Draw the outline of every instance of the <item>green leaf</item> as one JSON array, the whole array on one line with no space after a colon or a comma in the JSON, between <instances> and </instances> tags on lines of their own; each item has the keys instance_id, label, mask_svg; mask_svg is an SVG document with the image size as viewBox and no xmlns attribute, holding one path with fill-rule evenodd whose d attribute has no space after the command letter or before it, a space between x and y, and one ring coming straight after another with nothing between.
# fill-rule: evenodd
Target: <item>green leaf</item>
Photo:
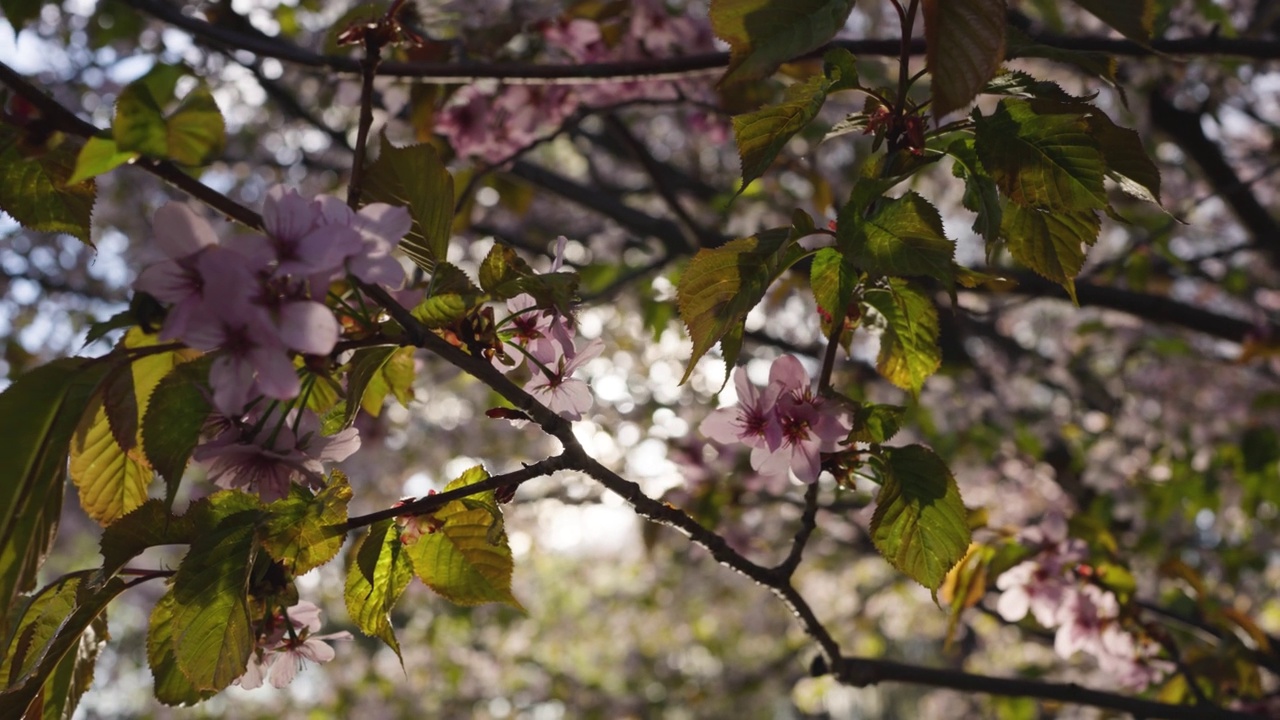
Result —
<instances>
[{"instance_id":1,"label":"green leaf","mask_svg":"<svg viewBox=\"0 0 1280 720\"><path fill-rule=\"evenodd\" d=\"M1128 38L1142 45L1146 46L1150 40L1156 13L1156 4L1154 0L1127 0L1123 3L1112 0L1075 0L1076 4L1080 5L1105 23Z\"/></svg>"},{"instance_id":2,"label":"green leaf","mask_svg":"<svg viewBox=\"0 0 1280 720\"><path fill-rule=\"evenodd\" d=\"M434 519L442 524L433 532L427 533L405 548L417 576L434 591L455 604L470 606L491 602L501 602L523 610L511 591L511 578L514 566L511 551L502 527L502 517L491 490L463 500L453 501L433 513ZM445 491L468 486L487 479L489 474L477 465L446 486Z\"/></svg>"},{"instance_id":3,"label":"green leaf","mask_svg":"<svg viewBox=\"0 0 1280 720\"><path fill-rule=\"evenodd\" d=\"M0 209L26 228L40 232L56 232L67 233L92 246L90 239L91 216L97 189L92 181L68 184L74 170L77 152L66 142L30 155L21 146L23 135L21 130L11 125L0 124Z\"/></svg>"},{"instance_id":4,"label":"green leaf","mask_svg":"<svg viewBox=\"0 0 1280 720\"><path fill-rule=\"evenodd\" d=\"M1103 184L1104 161L1084 115L1077 113L1036 114L1027 100L1004 99L990 117L975 113L976 149L984 167L996 182L1002 193L1020 205L1054 211L1075 211L1107 208Z\"/></svg>"},{"instance_id":5,"label":"green leaf","mask_svg":"<svg viewBox=\"0 0 1280 720\"><path fill-rule=\"evenodd\" d=\"M366 412L375 417L379 415L386 397L390 392L402 406L407 407L414 397L413 385L416 375L414 356L415 348L407 346L397 349L387 360L372 378L361 400L361 406Z\"/></svg>"},{"instance_id":6,"label":"green leaf","mask_svg":"<svg viewBox=\"0 0 1280 720\"><path fill-rule=\"evenodd\" d=\"M687 381L697 362L715 343L720 342L728 378L728 370L734 366L740 348L745 318L752 308L762 299L770 284L787 269L806 254L788 228L766 230L755 236L732 241L718 248L701 250L695 255L682 275L678 287L678 304L681 316L693 341L693 352L681 383Z\"/></svg>"},{"instance_id":7,"label":"green leaf","mask_svg":"<svg viewBox=\"0 0 1280 720\"><path fill-rule=\"evenodd\" d=\"M406 555L393 519L387 519L371 525L369 534L362 539L352 553L354 558L348 570L344 593L348 613L358 628L366 634L381 639L400 657L400 649L391 625L389 614L413 577L412 565Z\"/></svg>"},{"instance_id":8,"label":"green leaf","mask_svg":"<svg viewBox=\"0 0 1280 720\"><path fill-rule=\"evenodd\" d=\"M425 299L411 311L413 316L429 329L439 329L451 325L466 316L479 302L478 296L447 292L439 292Z\"/></svg>"},{"instance_id":9,"label":"green leaf","mask_svg":"<svg viewBox=\"0 0 1280 720\"><path fill-rule=\"evenodd\" d=\"M345 429L353 424L366 395L375 395L370 390L370 383L381 371L383 367L399 348L393 345L362 348L355 351L350 362L347 377L348 398L344 420L339 429ZM382 402L382 397L376 397L376 403L379 408Z\"/></svg>"},{"instance_id":10,"label":"green leaf","mask_svg":"<svg viewBox=\"0 0 1280 720\"><path fill-rule=\"evenodd\" d=\"M538 274L511 248L500 244L495 244L482 263L479 272L480 285L483 290L499 299L510 299L522 294L530 294L540 306L557 308L563 313L568 313L576 296L578 279L575 273L561 272Z\"/></svg>"},{"instance_id":11,"label":"green leaf","mask_svg":"<svg viewBox=\"0 0 1280 720\"><path fill-rule=\"evenodd\" d=\"M965 185L962 203L966 209L975 212L977 216L972 226L972 230L982 236L988 244L998 242L1002 213L1002 208L997 187L994 180L983 169L974 149L972 140L956 140L946 150L956 161L952 168L953 175L962 179Z\"/></svg>"},{"instance_id":12,"label":"green leaf","mask_svg":"<svg viewBox=\"0 0 1280 720\"><path fill-rule=\"evenodd\" d=\"M926 42L926 65L932 77L932 112L936 118L968 105L998 69L1003 59L1006 21L1005 0L924 0L923 8Z\"/></svg>"},{"instance_id":13,"label":"green leaf","mask_svg":"<svg viewBox=\"0 0 1280 720\"><path fill-rule=\"evenodd\" d=\"M115 330L132 327L138 322L131 310L124 310L103 321L94 323L89 326L84 343L84 347L104 338L109 333Z\"/></svg>"},{"instance_id":14,"label":"green leaf","mask_svg":"<svg viewBox=\"0 0 1280 720\"><path fill-rule=\"evenodd\" d=\"M118 98L112 132L118 152L135 152L148 157L172 160L179 164L191 167L204 165L220 153L225 143L225 123L209 89L202 83L188 93L168 117L161 106L169 99L154 94L164 83L152 82L145 78L127 85Z\"/></svg>"},{"instance_id":15,"label":"green leaf","mask_svg":"<svg viewBox=\"0 0 1280 720\"><path fill-rule=\"evenodd\" d=\"M145 501L153 473L142 446L140 417L146 410L150 396L162 378L191 356L192 351L182 350L147 354L133 360L125 359L108 374L102 389L86 412L71 445L70 475L79 490L81 505L92 519L104 525L139 506ZM159 336L147 334L135 326L128 331L120 345L127 350L155 347Z\"/></svg>"},{"instance_id":16,"label":"green leaf","mask_svg":"<svg viewBox=\"0 0 1280 720\"><path fill-rule=\"evenodd\" d=\"M887 288L873 288L866 291L863 298L866 304L877 311L887 322L880 340L881 345L876 368L890 382L917 395L928 377L941 366L941 352L938 345L939 327L936 310L929 296L899 278L890 278Z\"/></svg>"},{"instance_id":17,"label":"green leaf","mask_svg":"<svg viewBox=\"0 0 1280 720\"><path fill-rule=\"evenodd\" d=\"M781 103L764 107L754 112L735 116L732 120L741 166L743 188L765 172L790 139L807 125L817 114L824 104L831 81L820 75L789 86Z\"/></svg>"},{"instance_id":18,"label":"green leaf","mask_svg":"<svg viewBox=\"0 0 1280 720\"><path fill-rule=\"evenodd\" d=\"M191 74L190 68L182 64L157 63L144 75L135 82L139 84L145 86L158 105L165 106L175 99L177 84L185 76ZM101 11L105 8L99 7L97 11Z\"/></svg>"},{"instance_id":19,"label":"green leaf","mask_svg":"<svg viewBox=\"0 0 1280 720\"><path fill-rule=\"evenodd\" d=\"M69 445L80 416L107 367L105 363L68 358L39 367L19 376L0 396L0 472L0 600L9 608L16 593L28 590L34 585L36 571L53 540L61 510L64 474Z\"/></svg>"},{"instance_id":20,"label":"green leaf","mask_svg":"<svg viewBox=\"0 0 1280 720\"><path fill-rule=\"evenodd\" d=\"M43 707L43 719L48 720L64 720L73 717L80 700L93 684L96 663L109 638L107 618L104 612L94 618L50 674L40 692L38 701Z\"/></svg>"},{"instance_id":21,"label":"green leaf","mask_svg":"<svg viewBox=\"0 0 1280 720\"><path fill-rule=\"evenodd\" d=\"M114 140L97 137L92 137L87 141L78 154L73 174L66 182L67 185L74 185L112 170L139 157L138 152L120 151Z\"/></svg>"},{"instance_id":22,"label":"green leaf","mask_svg":"<svg viewBox=\"0 0 1280 720\"><path fill-rule=\"evenodd\" d=\"M810 284L818 309L827 316L834 316L848 306L861 275L847 258L834 248L820 248L814 256L810 274Z\"/></svg>"},{"instance_id":23,"label":"green leaf","mask_svg":"<svg viewBox=\"0 0 1280 720\"><path fill-rule=\"evenodd\" d=\"M345 475L334 470L327 486L315 494L295 484L286 498L268 504L266 508L268 515L261 533L262 548L274 559L282 563L292 576L298 576L328 562L337 555L346 537L345 523L348 517L347 507L353 493Z\"/></svg>"},{"instance_id":24,"label":"green leaf","mask_svg":"<svg viewBox=\"0 0 1280 720\"><path fill-rule=\"evenodd\" d=\"M150 499L134 510L109 525L104 529L99 542L100 551L104 559L101 574L103 578L109 577L146 549L157 546L175 544L189 544L194 541L197 531L189 510L185 516L174 516L164 502L158 499Z\"/></svg>"},{"instance_id":25,"label":"green leaf","mask_svg":"<svg viewBox=\"0 0 1280 720\"><path fill-rule=\"evenodd\" d=\"M433 271L437 263L445 261L454 215L454 193L453 180L433 146L423 143L397 148L383 135L379 157L365 169L364 203L382 202L407 207L413 219L412 230L399 245L418 266L429 272Z\"/></svg>"},{"instance_id":26,"label":"green leaf","mask_svg":"<svg viewBox=\"0 0 1280 720\"><path fill-rule=\"evenodd\" d=\"M141 426L143 446L152 467L164 478L166 486L166 501L170 506L211 409L204 389L211 360L204 358L176 366L161 379L149 397Z\"/></svg>"},{"instance_id":27,"label":"green leaf","mask_svg":"<svg viewBox=\"0 0 1280 720\"><path fill-rule=\"evenodd\" d=\"M209 88L202 83L187 94L172 113L165 119L166 135L166 157L181 165L192 167L203 166L219 156L225 145L225 122Z\"/></svg>"},{"instance_id":28,"label":"green leaf","mask_svg":"<svg viewBox=\"0 0 1280 720\"><path fill-rule=\"evenodd\" d=\"M982 90L983 94L990 94L1033 99L1046 99L1061 102L1084 102L1093 97L1081 98L1068 93L1057 83L1038 79L1025 72L1005 69L990 80Z\"/></svg>"},{"instance_id":29,"label":"green leaf","mask_svg":"<svg viewBox=\"0 0 1280 720\"><path fill-rule=\"evenodd\" d=\"M1089 125L1106 165L1107 176L1114 180L1125 193L1160 206L1160 195L1161 180L1159 171L1146 151L1140 136L1133 130L1118 126L1100 110L1095 109L1088 117Z\"/></svg>"},{"instance_id":30,"label":"green leaf","mask_svg":"<svg viewBox=\"0 0 1280 720\"><path fill-rule=\"evenodd\" d=\"M893 566L936 593L947 573L965 554L970 542L970 531L966 519L967 515L955 480L947 466L932 450L920 445L910 445L903 448L885 448L884 483L877 498L877 506L871 521L870 530L875 547Z\"/></svg>"},{"instance_id":31,"label":"green leaf","mask_svg":"<svg viewBox=\"0 0 1280 720\"><path fill-rule=\"evenodd\" d=\"M710 14L713 31L731 46L731 60L720 85L760 79L772 74L779 65L820 47L834 36L844 25L853 7L853 0L712 0Z\"/></svg>"},{"instance_id":32,"label":"green leaf","mask_svg":"<svg viewBox=\"0 0 1280 720\"><path fill-rule=\"evenodd\" d=\"M870 218L863 218L863 203L855 196L840 212L837 227L837 236L840 247L847 249L854 264L876 275L933 277L949 288L954 282L952 267L954 245L945 235L940 215L928 201L913 191L900 197L880 200Z\"/></svg>"},{"instance_id":33,"label":"green leaf","mask_svg":"<svg viewBox=\"0 0 1280 720\"><path fill-rule=\"evenodd\" d=\"M831 83L827 93L860 88L859 74L856 68L856 59L854 55L844 48L833 48L824 55L824 74Z\"/></svg>"},{"instance_id":34,"label":"green leaf","mask_svg":"<svg viewBox=\"0 0 1280 720\"><path fill-rule=\"evenodd\" d=\"M98 396L85 415L71 443L69 473L78 490L81 506L91 519L105 526L142 505L147 498L147 490L153 478L152 470L138 449L126 450L120 446L111 432L101 396Z\"/></svg>"},{"instance_id":35,"label":"green leaf","mask_svg":"<svg viewBox=\"0 0 1280 720\"><path fill-rule=\"evenodd\" d=\"M222 520L213 530L199 533L181 563L173 580L172 645L177 667L194 688L201 691L221 691L244 673L255 642L247 599L249 578L255 550L254 535L260 512L251 510L238 512Z\"/></svg>"},{"instance_id":36,"label":"green leaf","mask_svg":"<svg viewBox=\"0 0 1280 720\"><path fill-rule=\"evenodd\" d=\"M171 589L157 603L151 613L146 643L148 664L154 679L154 696L162 703L170 706L191 705L212 697L217 691L208 689L200 690L179 670L174 641L173 617L175 609L174 593Z\"/></svg>"},{"instance_id":37,"label":"green leaf","mask_svg":"<svg viewBox=\"0 0 1280 720\"><path fill-rule=\"evenodd\" d=\"M1077 212L1048 212L1010 204L1005 207L1001 232L1014 259L1045 278L1062 285L1075 301L1074 279L1082 268L1085 255L1084 247L1094 244L1100 230L1099 217L1091 211Z\"/></svg>"},{"instance_id":38,"label":"green leaf","mask_svg":"<svg viewBox=\"0 0 1280 720\"><path fill-rule=\"evenodd\" d=\"M480 287L486 292L507 300L515 295L504 295L498 290L505 284L511 283L520 278L534 274L532 268L516 254L515 250L505 245L495 243L482 262L478 274Z\"/></svg>"},{"instance_id":39,"label":"green leaf","mask_svg":"<svg viewBox=\"0 0 1280 720\"><path fill-rule=\"evenodd\" d=\"M163 112L159 102L148 85L140 80L125 87L118 95L112 129L113 139L119 151L134 152L150 157L165 158L168 150L167 129Z\"/></svg>"},{"instance_id":40,"label":"green leaf","mask_svg":"<svg viewBox=\"0 0 1280 720\"><path fill-rule=\"evenodd\" d=\"M853 429L848 440L852 442L860 442L872 444L882 444L889 441L901 428L906 409L900 406L877 404L860 405L853 418Z\"/></svg>"},{"instance_id":41,"label":"green leaf","mask_svg":"<svg viewBox=\"0 0 1280 720\"><path fill-rule=\"evenodd\" d=\"M6 688L0 695L0 707L29 710L34 701L56 705L69 697L41 698L47 692L66 692L50 686L50 682L69 686L89 668L77 668L77 656L84 655L88 661L97 655L106 634L105 620L101 617L107 605L128 586L117 579L93 590L87 589L85 580L91 571L83 571L63 577L37 594L24 610L6 650L4 673Z\"/></svg>"}]
</instances>

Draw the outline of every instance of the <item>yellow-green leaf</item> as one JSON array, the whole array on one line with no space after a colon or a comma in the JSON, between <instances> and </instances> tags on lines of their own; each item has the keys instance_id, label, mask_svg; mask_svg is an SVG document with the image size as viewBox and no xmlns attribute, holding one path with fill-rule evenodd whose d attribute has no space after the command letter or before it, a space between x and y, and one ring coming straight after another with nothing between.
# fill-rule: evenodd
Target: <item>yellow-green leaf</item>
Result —
<instances>
[{"instance_id":1,"label":"yellow-green leaf","mask_svg":"<svg viewBox=\"0 0 1280 720\"><path fill-rule=\"evenodd\" d=\"M315 494L297 485L291 485L290 496L266 505L267 516L261 532L261 542L264 550L274 559L283 564L290 574L297 576L328 562L337 555L346 537L347 507L353 493L345 475L334 470L327 486Z\"/></svg>"},{"instance_id":2,"label":"yellow-green leaf","mask_svg":"<svg viewBox=\"0 0 1280 720\"><path fill-rule=\"evenodd\" d=\"M366 170L364 197L365 203L380 202L407 207L413 220L412 229L399 245L418 266L430 273L437 263L445 260L454 216L454 182L432 145L416 144L403 147L395 147L383 136L379 156Z\"/></svg>"},{"instance_id":3,"label":"yellow-green leaf","mask_svg":"<svg viewBox=\"0 0 1280 720\"><path fill-rule=\"evenodd\" d=\"M87 141L78 154L73 174L66 182L67 185L74 185L112 170L137 158L139 153L120 150L114 140L97 137L92 137Z\"/></svg>"},{"instance_id":4,"label":"yellow-green leaf","mask_svg":"<svg viewBox=\"0 0 1280 720\"><path fill-rule=\"evenodd\" d=\"M1004 209L1001 233L1013 258L1045 278L1062 285L1075 301L1074 278L1080 273L1085 257L1085 247L1095 243L1100 229L1100 220L1094 212L1049 212L1008 204Z\"/></svg>"},{"instance_id":5,"label":"yellow-green leaf","mask_svg":"<svg viewBox=\"0 0 1280 720\"><path fill-rule=\"evenodd\" d=\"M120 446L111 432L100 395L85 414L81 424L71 442L69 473L79 492L80 504L90 518L105 526L142 505L147 498L147 489L153 478L152 470L137 448L127 451Z\"/></svg>"},{"instance_id":6,"label":"yellow-green leaf","mask_svg":"<svg viewBox=\"0 0 1280 720\"><path fill-rule=\"evenodd\" d=\"M220 155L225 143L225 122L210 90L202 84L189 92L170 115L165 119L166 141L166 157L181 165L195 167L207 164Z\"/></svg>"},{"instance_id":7,"label":"yellow-green leaf","mask_svg":"<svg viewBox=\"0 0 1280 720\"><path fill-rule=\"evenodd\" d=\"M882 487L876 500L877 506L871 521L870 530L875 547L893 566L936 593L949 571L965 555L971 538L965 509L955 480L946 464L929 448L919 445L911 445L899 448L886 448Z\"/></svg>"},{"instance_id":8,"label":"yellow-green leaf","mask_svg":"<svg viewBox=\"0 0 1280 720\"><path fill-rule=\"evenodd\" d=\"M853 264L876 275L933 277L949 287L954 283L952 264L954 245L946 236L939 213L926 199L914 192L909 192L898 198L886 198L877 203L871 217L863 218L863 203L855 196L840 212L837 229L840 246L847 249Z\"/></svg>"},{"instance_id":9,"label":"yellow-green leaf","mask_svg":"<svg viewBox=\"0 0 1280 720\"><path fill-rule=\"evenodd\" d=\"M1105 165L1084 113L1076 111L1037 114L1028 100L1004 99L990 117L975 113L976 150L983 166L995 181L1003 194L1018 204L1057 212L1101 209L1107 207L1103 181Z\"/></svg>"},{"instance_id":10,"label":"yellow-green leaf","mask_svg":"<svg viewBox=\"0 0 1280 720\"><path fill-rule=\"evenodd\" d=\"M884 377L897 386L918 394L926 379L937 370L941 363L941 352L938 345L939 327L936 309L928 295L899 278L889 278L888 287L868 289L864 295L865 304L876 310L885 320L886 324L881 337L877 368Z\"/></svg>"},{"instance_id":11,"label":"yellow-green leaf","mask_svg":"<svg viewBox=\"0 0 1280 720\"><path fill-rule=\"evenodd\" d=\"M392 627L389 615L413 576L413 570L400 539L393 520L388 519L371 525L369 534L362 539L352 553L353 560L348 570L344 593L348 613L358 628L366 634L381 639L400 657L400 649Z\"/></svg>"},{"instance_id":12,"label":"yellow-green leaf","mask_svg":"<svg viewBox=\"0 0 1280 720\"><path fill-rule=\"evenodd\" d=\"M733 116L734 132L740 158L743 188L766 171L789 140L815 117L824 104L831 81L822 74L788 86L782 103L767 106L755 112Z\"/></svg>"},{"instance_id":13,"label":"yellow-green leaf","mask_svg":"<svg viewBox=\"0 0 1280 720\"><path fill-rule=\"evenodd\" d=\"M153 692L157 700L166 705L172 706L191 705L214 696L217 691L207 689L201 690L195 687L179 669L174 645L173 630L174 596L172 590L161 597L151 613L146 643L148 664L154 680Z\"/></svg>"},{"instance_id":14,"label":"yellow-green leaf","mask_svg":"<svg viewBox=\"0 0 1280 720\"><path fill-rule=\"evenodd\" d=\"M762 299L770 284L783 272L806 254L788 228L764 231L753 237L732 241L718 248L701 250L694 257L681 277L678 289L678 303L681 316L693 341L693 351L682 382L687 381L697 361L718 341L726 364L726 380L740 349L744 321L751 309Z\"/></svg>"},{"instance_id":15,"label":"yellow-green leaf","mask_svg":"<svg viewBox=\"0 0 1280 720\"><path fill-rule=\"evenodd\" d=\"M719 84L724 85L763 78L773 73L779 65L820 47L834 36L844 25L853 7L853 0L712 0L710 14L713 31L731 46L731 62Z\"/></svg>"},{"instance_id":16,"label":"yellow-green leaf","mask_svg":"<svg viewBox=\"0 0 1280 720\"><path fill-rule=\"evenodd\" d=\"M173 580L172 647L178 669L197 691L221 691L244 673L255 641L248 605L248 586L254 553L254 532L258 514L251 511L234 514L220 522L216 528L197 535Z\"/></svg>"},{"instance_id":17,"label":"yellow-green leaf","mask_svg":"<svg viewBox=\"0 0 1280 720\"><path fill-rule=\"evenodd\" d=\"M432 514L440 526L405 547L417 576L434 591L457 605L471 606L491 602L502 602L519 609L524 609L511 593L511 579L514 565L511 551L501 521L502 516L490 490L467 499L450 502ZM481 467L474 467L446 486L445 491L467 486L486 479L488 475Z\"/></svg>"}]
</instances>

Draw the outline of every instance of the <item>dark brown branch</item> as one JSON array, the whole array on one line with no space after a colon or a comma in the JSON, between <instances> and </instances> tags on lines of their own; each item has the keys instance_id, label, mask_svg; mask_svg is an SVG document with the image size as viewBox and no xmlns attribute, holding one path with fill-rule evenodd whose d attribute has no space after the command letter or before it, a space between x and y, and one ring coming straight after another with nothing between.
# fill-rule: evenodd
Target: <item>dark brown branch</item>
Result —
<instances>
[{"instance_id":1,"label":"dark brown branch","mask_svg":"<svg viewBox=\"0 0 1280 720\"><path fill-rule=\"evenodd\" d=\"M586 83L604 81L653 80L672 79L725 68L730 54L718 52L677 57L569 65L544 65L517 63L426 63L386 62L378 69L378 75L414 78L441 84L468 84L480 79L496 79L511 83ZM354 58L319 54L285 41L210 23L187 14L163 0L124 0L128 5L209 42L298 65L358 75L361 63ZM1071 37L1047 34L1032 35L1035 42L1064 49L1097 51L1119 56L1140 57L1159 55L1189 56L1194 55L1230 56L1257 59L1280 59L1280 43L1259 39L1229 38L1213 35L1170 40L1155 39L1148 48L1126 40L1100 37ZM859 56L897 57L901 49L899 39L838 40L811 53L806 57L819 57L830 47L842 47ZM924 54L925 44L921 38L910 42L909 51L914 55Z\"/></svg>"},{"instance_id":2,"label":"dark brown branch","mask_svg":"<svg viewBox=\"0 0 1280 720\"><path fill-rule=\"evenodd\" d=\"M147 158L137 158L131 164L159 177L227 216L252 228L262 228L261 216L202 183L185 172L172 162ZM40 110L43 121L49 123L52 128L70 134L85 138L100 136L104 131L82 119L32 84L23 76L0 61L0 80Z\"/></svg>"},{"instance_id":3,"label":"dark brown branch","mask_svg":"<svg viewBox=\"0 0 1280 720\"><path fill-rule=\"evenodd\" d=\"M393 517L419 515L432 512L453 501L485 492L514 487L534 478L549 475L564 467L563 455L545 459L516 471L493 476L474 484L448 491L423 497L399 506L384 509L367 514L352 517L342 526L342 530L348 532Z\"/></svg>"},{"instance_id":4,"label":"dark brown branch","mask_svg":"<svg viewBox=\"0 0 1280 720\"><path fill-rule=\"evenodd\" d=\"M1175 141L1202 169L1210 185L1229 205L1250 233L1257 247L1267 253L1275 267L1280 267L1280 223L1252 192L1250 184L1243 181L1223 156L1221 148L1206 136L1201 125L1202 113L1182 110L1167 99L1158 88L1150 94L1150 115L1154 126L1172 137Z\"/></svg>"},{"instance_id":5,"label":"dark brown branch","mask_svg":"<svg viewBox=\"0 0 1280 720\"><path fill-rule=\"evenodd\" d=\"M845 658L834 670L834 675L842 682L859 688L883 682L900 682L939 688L946 688L968 693L980 693L1010 697L1024 697L1097 707L1128 713L1138 718L1173 720L1257 720L1258 716L1253 714L1200 706L1173 705L1088 689L1073 683L1055 683L1033 680L998 678L945 669L930 668L877 659Z\"/></svg>"},{"instance_id":6,"label":"dark brown branch","mask_svg":"<svg viewBox=\"0 0 1280 720\"><path fill-rule=\"evenodd\" d=\"M785 559L772 569L775 574L781 582L789 582L801 562L804 550L817 526L818 495L819 487L816 482L808 486L805 493L803 510L800 522L800 527L793 539L792 545Z\"/></svg>"},{"instance_id":7,"label":"dark brown branch","mask_svg":"<svg viewBox=\"0 0 1280 720\"><path fill-rule=\"evenodd\" d=\"M1077 280L1076 287L1080 306L1092 306L1119 311L1161 324L1178 326L1211 336L1239 343L1265 329L1244 320L1228 317L1171 299ZM1017 281L1017 286L1008 292L1035 297L1050 297L1068 300L1068 295L1060 286L1028 271L1001 271L1001 274ZM1273 333L1280 333L1280 326L1273 324L1269 327ZM965 292L991 292L980 288Z\"/></svg>"}]
</instances>

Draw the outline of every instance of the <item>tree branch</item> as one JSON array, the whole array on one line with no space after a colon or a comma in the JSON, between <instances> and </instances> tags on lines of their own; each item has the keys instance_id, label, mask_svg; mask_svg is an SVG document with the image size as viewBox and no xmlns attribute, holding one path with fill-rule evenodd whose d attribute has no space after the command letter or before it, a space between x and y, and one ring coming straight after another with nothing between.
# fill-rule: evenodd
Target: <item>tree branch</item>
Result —
<instances>
[{"instance_id":1,"label":"tree branch","mask_svg":"<svg viewBox=\"0 0 1280 720\"><path fill-rule=\"evenodd\" d=\"M1191 156L1206 175L1210 185L1229 205L1250 233L1256 246L1268 254L1274 266L1280 268L1280 222L1258 200L1247 183L1243 181L1223 156L1221 148L1206 136L1201 125L1202 113L1181 110L1166 98L1161 89L1151 91L1149 102L1151 121L1155 127L1171 136L1179 146Z\"/></svg>"},{"instance_id":2,"label":"tree branch","mask_svg":"<svg viewBox=\"0 0 1280 720\"><path fill-rule=\"evenodd\" d=\"M448 491L423 497L404 504L362 515L352 517L340 528L346 533L388 518L426 514L437 510L450 502L492 490L497 490L516 486L535 478L549 475L564 467L564 455L558 455L526 466L519 470L494 476L474 484Z\"/></svg>"},{"instance_id":3,"label":"tree branch","mask_svg":"<svg viewBox=\"0 0 1280 720\"><path fill-rule=\"evenodd\" d=\"M930 668L877 659L846 658L832 670L841 682L857 687L863 687L883 682L901 682L973 693L1052 700L1079 705L1084 705L1130 713L1138 718L1173 720L1259 720L1254 714L1200 706L1173 705L1088 689L1074 683L1055 683L1033 680L999 678L945 669Z\"/></svg>"},{"instance_id":4,"label":"tree branch","mask_svg":"<svg viewBox=\"0 0 1280 720\"><path fill-rule=\"evenodd\" d=\"M667 80L727 68L730 53L716 52L670 58L646 59L572 65L544 65L520 63L450 63L386 62L378 69L378 75L414 78L438 84L469 84L481 79L495 79L514 84L567 84L609 81ZM162 0L123 0L126 4L209 42L302 66L359 75L361 62L351 57L317 54L279 38L243 32L199 19ZM1212 55L1262 59L1280 59L1280 43L1263 39L1228 38L1217 35L1152 40L1149 47L1107 37L1072 37L1041 33L1031 36L1034 42L1068 50L1088 50L1129 57ZM900 39L838 40L803 56L820 57L831 47L840 47L862 56L896 57L900 51ZM909 44L909 52L916 56L925 53L925 42L918 38Z\"/></svg>"},{"instance_id":5,"label":"tree branch","mask_svg":"<svg viewBox=\"0 0 1280 720\"><path fill-rule=\"evenodd\" d=\"M189 175L170 161L139 157L130 163L170 183L230 218L253 228L262 228L261 216ZM0 81L41 110L42 121L48 122L53 129L84 138L104 136L104 131L82 119L31 83L23 76L0 61Z\"/></svg>"}]
</instances>

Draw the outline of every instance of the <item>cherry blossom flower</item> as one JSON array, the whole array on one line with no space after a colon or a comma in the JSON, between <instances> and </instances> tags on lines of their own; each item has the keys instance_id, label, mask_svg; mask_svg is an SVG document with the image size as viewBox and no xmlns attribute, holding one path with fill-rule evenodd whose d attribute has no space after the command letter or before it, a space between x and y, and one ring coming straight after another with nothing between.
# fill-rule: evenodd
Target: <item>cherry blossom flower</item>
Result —
<instances>
[{"instance_id":1,"label":"cherry blossom flower","mask_svg":"<svg viewBox=\"0 0 1280 720\"><path fill-rule=\"evenodd\" d=\"M194 450L192 459L209 463L208 478L218 486L230 489L241 489L258 494L265 501L270 502L287 497L291 484L297 482L313 489L323 488L324 462L340 462L358 450L361 441L354 426L328 437L319 433L319 419L310 411L291 410L283 416L273 408L265 418L253 413L243 419L225 422L223 432Z\"/></svg>"},{"instance_id":2,"label":"cherry blossom flower","mask_svg":"<svg viewBox=\"0 0 1280 720\"><path fill-rule=\"evenodd\" d=\"M533 355L534 359L542 365L533 371L533 377L523 388L550 409L568 419L575 421L581 419L583 413L591 407L593 399L586 381L571 377L574 372L603 351L604 345L602 340L596 339L571 355L560 351L559 345L547 355Z\"/></svg>"},{"instance_id":3,"label":"cherry blossom flower","mask_svg":"<svg viewBox=\"0 0 1280 720\"><path fill-rule=\"evenodd\" d=\"M778 397L784 388L771 382L762 392L750 382L746 369L738 366L734 376L738 405L713 411L699 426L701 433L710 439L725 445L740 442L754 448L775 451L782 445L782 428L774 411Z\"/></svg>"},{"instance_id":4,"label":"cherry blossom flower","mask_svg":"<svg viewBox=\"0 0 1280 720\"><path fill-rule=\"evenodd\" d=\"M361 252L363 240L359 232L349 224L325 222L322 202L303 198L294 190L275 185L267 192L263 210L263 223L268 235L276 264L275 274L303 276L323 275L342 265L345 259Z\"/></svg>"},{"instance_id":5,"label":"cherry blossom flower","mask_svg":"<svg viewBox=\"0 0 1280 720\"><path fill-rule=\"evenodd\" d=\"M286 687L309 660L321 665L335 658L335 652L324 640L351 639L351 634L345 631L321 635L314 634L321 628L319 607L307 601L301 601L280 615L275 615L265 623L267 627L259 636L257 646L249 659L245 673L233 683L245 689L254 689L262 686L264 679L277 689ZM290 627L284 625L287 620Z\"/></svg>"},{"instance_id":6,"label":"cherry blossom flower","mask_svg":"<svg viewBox=\"0 0 1280 720\"><path fill-rule=\"evenodd\" d=\"M160 337L164 340L183 338L189 326L191 316L204 302L206 291L217 294L229 291L246 296L253 281L249 264L243 258L218 246L217 238L211 226L184 204L171 202L159 208L155 217L156 243L167 258L143 268L134 285L135 289L147 293L172 306L166 318Z\"/></svg>"}]
</instances>

